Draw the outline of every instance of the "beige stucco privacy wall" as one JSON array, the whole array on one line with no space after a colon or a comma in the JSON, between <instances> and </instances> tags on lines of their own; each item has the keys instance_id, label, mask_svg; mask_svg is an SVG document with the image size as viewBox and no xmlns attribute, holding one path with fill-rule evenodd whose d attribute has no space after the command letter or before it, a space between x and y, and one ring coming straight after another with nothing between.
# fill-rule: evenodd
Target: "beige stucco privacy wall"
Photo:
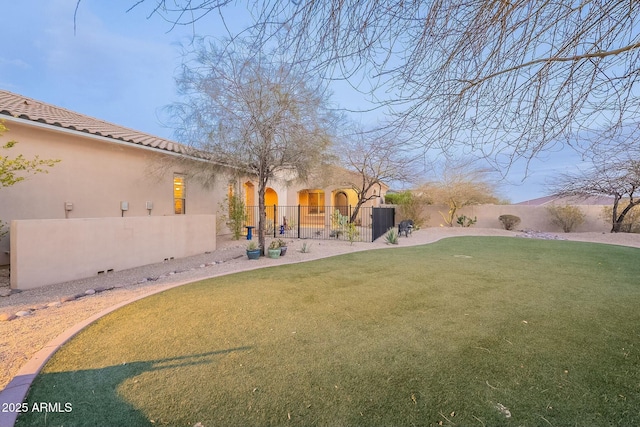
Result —
<instances>
[{"instance_id":1,"label":"beige stucco privacy wall","mask_svg":"<svg viewBox=\"0 0 640 427\"><path fill-rule=\"evenodd\" d=\"M187 172L177 165L167 161L173 154L144 146L40 123L7 117L2 119L9 130L0 139L0 145L9 140L19 141L7 154L12 157L22 154L28 159L38 156L42 159L59 159L60 161L45 174L28 175L26 180L0 190L0 219L8 223L14 220L34 219L97 218L103 217L174 216L173 175ZM205 188L197 182L186 178L186 214L215 214L219 203L226 195L225 191ZM9 237L0 241L0 265L9 264ZM122 213L120 204L128 201L128 210ZM147 201L152 203L153 209L147 210ZM47 232L38 239L47 238ZM64 209L68 202L70 210Z\"/></svg>"},{"instance_id":2,"label":"beige stucco privacy wall","mask_svg":"<svg viewBox=\"0 0 640 427\"><path fill-rule=\"evenodd\" d=\"M477 217L477 222L473 227L492 228L504 228L498 219L499 215L510 214L520 217L521 221L517 229L528 229L549 232L563 232L560 227L551 223L551 219L546 206L508 205L479 205L464 207L457 212L456 216L465 215L471 218ZM576 205L586 216L585 222L576 228L574 232L610 232L611 224L604 221L602 217L603 205ZM427 225L433 227L437 227L445 224L440 212L446 214L449 209L445 206L427 206L424 211L428 218Z\"/></svg>"},{"instance_id":3,"label":"beige stucco privacy wall","mask_svg":"<svg viewBox=\"0 0 640 427\"><path fill-rule=\"evenodd\" d=\"M191 256L216 249L216 215L177 215L173 216L142 217L35 220L17 220L11 222L11 287L15 289L29 289L97 275L163 261L167 259Z\"/></svg>"}]
</instances>

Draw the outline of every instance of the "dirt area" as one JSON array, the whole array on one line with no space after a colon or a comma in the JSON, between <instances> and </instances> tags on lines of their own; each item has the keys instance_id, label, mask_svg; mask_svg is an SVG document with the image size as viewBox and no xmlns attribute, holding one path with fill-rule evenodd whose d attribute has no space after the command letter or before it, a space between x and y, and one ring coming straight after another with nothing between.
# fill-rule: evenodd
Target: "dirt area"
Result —
<instances>
[{"instance_id":1,"label":"dirt area","mask_svg":"<svg viewBox=\"0 0 640 427\"><path fill-rule=\"evenodd\" d=\"M245 254L246 241L232 241L225 237L219 238L217 250L206 254L165 262L37 289L14 293L8 287L9 282L8 269L0 269L0 295L7 294L0 298L0 372L0 389L5 386L25 362L50 341L65 330L87 318L119 303L182 283L188 283L193 281L246 270L281 264L309 261L334 255L365 250L401 247L430 243L448 237L464 235L525 237L584 241L640 247L640 234L583 233L557 234L474 228L429 228L416 231L409 238L401 237L398 246L387 245L382 237L373 243L324 240L309 239L303 240L288 240L287 255L279 259L262 258L255 261L248 260ZM302 252L303 244L308 248L308 252Z\"/></svg>"}]
</instances>

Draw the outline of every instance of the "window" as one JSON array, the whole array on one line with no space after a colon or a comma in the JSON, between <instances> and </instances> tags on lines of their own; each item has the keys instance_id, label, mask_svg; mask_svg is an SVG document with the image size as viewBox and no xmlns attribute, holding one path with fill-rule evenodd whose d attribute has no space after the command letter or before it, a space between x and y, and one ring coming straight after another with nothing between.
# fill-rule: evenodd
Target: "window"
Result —
<instances>
[{"instance_id":1,"label":"window","mask_svg":"<svg viewBox=\"0 0 640 427\"><path fill-rule=\"evenodd\" d=\"M325 194L323 190L304 190L300 192L299 199L301 205L307 205L309 214L321 214L325 212L324 199L325 201Z\"/></svg>"},{"instance_id":2,"label":"window","mask_svg":"<svg viewBox=\"0 0 640 427\"><path fill-rule=\"evenodd\" d=\"M184 176L180 175L174 175L173 183L174 205L175 214L185 214L186 202L186 191L185 180Z\"/></svg>"}]
</instances>

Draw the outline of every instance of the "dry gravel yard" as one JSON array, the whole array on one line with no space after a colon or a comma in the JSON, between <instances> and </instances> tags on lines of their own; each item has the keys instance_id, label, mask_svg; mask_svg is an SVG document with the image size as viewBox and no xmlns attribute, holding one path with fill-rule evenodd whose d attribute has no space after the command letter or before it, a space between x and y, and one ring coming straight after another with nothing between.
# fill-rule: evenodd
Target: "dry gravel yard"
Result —
<instances>
[{"instance_id":1,"label":"dry gravel yard","mask_svg":"<svg viewBox=\"0 0 640 427\"><path fill-rule=\"evenodd\" d=\"M264 258L256 261L248 261L245 254L245 242L221 237L218 242L218 249L210 253L146 266L110 274L12 294L0 298L0 383L0 388L4 388L25 362L50 341L65 330L87 318L119 303L179 284L235 272L287 263L307 261L324 257L363 250L388 248L383 238L373 243L356 243L322 240L290 240L286 256L277 260ZM399 247L433 242L445 237L464 235L491 235L539 238L556 238L640 247L640 235L635 234L581 233L560 234L512 232L496 229L464 228L430 228L415 232L410 238L400 238ZM0 295L9 293L7 286L8 278L6 271L0 273ZM302 253L300 250L304 242L310 247L310 253ZM14 316L20 312L26 312L24 316Z\"/></svg>"}]
</instances>

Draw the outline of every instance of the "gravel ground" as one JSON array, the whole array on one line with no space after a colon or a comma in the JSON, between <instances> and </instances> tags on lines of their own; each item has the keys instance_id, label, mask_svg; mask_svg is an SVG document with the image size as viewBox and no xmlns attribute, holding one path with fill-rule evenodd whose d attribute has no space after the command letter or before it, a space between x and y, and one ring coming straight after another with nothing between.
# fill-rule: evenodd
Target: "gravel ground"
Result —
<instances>
[{"instance_id":1,"label":"gravel ground","mask_svg":"<svg viewBox=\"0 0 640 427\"><path fill-rule=\"evenodd\" d=\"M356 242L352 245L348 242L309 239L305 240L289 240L287 255L279 259L247 260L245 253L245 242L231 240L223 235L218 241L218 248L213 252L182 259L178 259L76 281L16 293L0 298L0 389L4 388L24 363L56 336L77 323L118 303L181 283L189 282L230 273L280 264L308 261L334 255L371 249L394 248L385 244L384 237L373 243ZM496 229L464 228L430 228L414 232L409 238L400 238L398 247L430 243L445 237L461 235L493 235L586 241L640 247L640 235L634 234L583 233L555 234L526 231L512 232ZM6 269L4 277L0 269L0 295L8 293ZM304 243L311 249L306 253L300 252ZM16 316L17 312L25 316Z\"/></svg>"}]
</instances>

